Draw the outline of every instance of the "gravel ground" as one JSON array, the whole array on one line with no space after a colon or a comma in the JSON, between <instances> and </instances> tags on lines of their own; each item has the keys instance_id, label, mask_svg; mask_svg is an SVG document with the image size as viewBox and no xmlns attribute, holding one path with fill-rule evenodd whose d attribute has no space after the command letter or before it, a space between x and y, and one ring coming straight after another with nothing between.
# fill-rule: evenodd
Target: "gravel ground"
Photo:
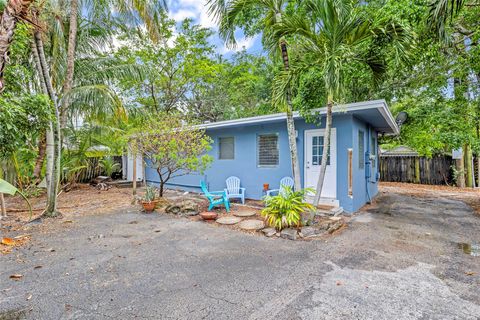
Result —
<instances>
[{"instance_id":1,"label":"gravel ground","mask_svg":"<svg viewBox=\"0 0 480 320\"><path fill-rule=\"evenodd\" d=\"M11 254L0 256L0 319L318 319L480 319L480 257L467 254L468 244L480 244L480 218L464 202L444 198L401 194L390 191L379 196L376 202L350 220L348 228L334 237L315 241L294 241L249 234L186 219L154 214L148 215L126 210L100 215L93 214L74 218L72 222L45 233L37 233L32 229L32 238L28 245L17 249ZM20 280L9 279L12 274L24 275Z\"/></svg>"}]
</instances>

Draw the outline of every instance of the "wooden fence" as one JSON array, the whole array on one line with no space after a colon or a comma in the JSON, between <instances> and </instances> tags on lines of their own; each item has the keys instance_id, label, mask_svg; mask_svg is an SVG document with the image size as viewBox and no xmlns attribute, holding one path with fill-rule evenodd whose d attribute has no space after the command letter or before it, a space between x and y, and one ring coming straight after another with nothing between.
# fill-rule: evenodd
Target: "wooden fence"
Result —
<instances>
[{"instance_id":1,"label":"wooden fence","mask_svg":"<svg viewBox=\"0 0 480 320\"><path fill-rule=\"evenodd\" d=\"M431 158L411 156L380 156L379 168L381 181L396 182L401 182L416 183L434 185L438 185L453 184L453 175L452 166L454 166L454 160L449 156L435 156Z\"/></svg>"}]
</instances>

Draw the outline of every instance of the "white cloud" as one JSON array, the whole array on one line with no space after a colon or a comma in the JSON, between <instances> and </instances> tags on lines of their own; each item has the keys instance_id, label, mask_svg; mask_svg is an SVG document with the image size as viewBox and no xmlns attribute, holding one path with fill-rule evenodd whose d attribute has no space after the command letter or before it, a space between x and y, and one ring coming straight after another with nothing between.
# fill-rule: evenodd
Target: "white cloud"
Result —
<instances>
[{"instance_id":1,"label":"white cloud","mask_svg":"<svg viewBox=\"0 0 480 320\"><path fill-rule=\"evenodd\" d=\"M222 49L220 50L222 54L224 54L230 52L238 52L244 49L250 49L255 43L260 36L261 35L256 35L252 37L244 37L240 39L237 39L236 47L234 48L230 48L224 45Z\"/></svg>"},{"instance_id":2,"label":"white cloud","mask_svg":"<svg viewBox=\"0 0 480 320\"><path fill-rule=\"evenodd\" d=\"M172 0L169 4L169 17L173 19L178 22L182 21L187 18L191 18L197 23L206 28L212 28L216 29L217 26L213 18L210 17L208 13L208 9L206 5L206 0Z\"/></svg>"}]
</instances>

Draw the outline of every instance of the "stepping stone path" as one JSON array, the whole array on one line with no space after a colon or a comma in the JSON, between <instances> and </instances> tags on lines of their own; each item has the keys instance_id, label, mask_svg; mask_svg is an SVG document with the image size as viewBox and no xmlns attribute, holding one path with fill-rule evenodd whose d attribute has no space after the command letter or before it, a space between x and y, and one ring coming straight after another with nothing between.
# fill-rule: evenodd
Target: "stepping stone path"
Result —
<instances>
[{"instance_id":1,"label":"stepping stone path","mask_svg":"<svg viewBox=\"0 0 480 320\"><path fill-rule=\"evenodd\" d=\"M245 220L238 224L238 226L242 229L245 230L259 230L264 228L264 222L260 220Z\"/></svg>"},{"instance_id":2,"label":"stepping stone path","mask_svg":"<svg viewBox=\"0 0 480 320\"><path fill-rule=\"evenodd\" d=\"M238 217L230 216L227 216L219 218L216 221L217 223L225 225L231 225L239 223L242 219Z\"/></svg>"},{"instance_id":3,"label":"stepping stone path","mask_svg":"<svg viewBox=\"0 0 480 320\"><path fill-rule=\"evenodd\" d=\"M239 217L250 217L256 215L256 212L252 210L239 210L241 211L234 212L233 215Z\"/></svg>"}]
</instances>

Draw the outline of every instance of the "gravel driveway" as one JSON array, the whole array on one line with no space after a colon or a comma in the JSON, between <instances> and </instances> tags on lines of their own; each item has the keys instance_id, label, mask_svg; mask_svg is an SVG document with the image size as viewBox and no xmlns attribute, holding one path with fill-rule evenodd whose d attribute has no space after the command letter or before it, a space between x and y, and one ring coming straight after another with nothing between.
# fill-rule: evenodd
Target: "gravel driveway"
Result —
<instances>
[{"instance_id":1,"label":"gravel driveway","mask_svg":"<svg viewBox=\"0 0 480 320\"><path fill-rule=\"evenodd\" d=\"M77 217L71 227L46 234L34 234L30 244L9 255L0 256L0 319L306 319L480 319L480 258L463 252L469 247L459 243L480 243L480 218L463 202L445 199L422 198L391 193L380 196L376 205L354 217L342 233L326 240L308 241L292 241L247 234L181 218L123 212L98 216ZM23 278L17 281L9 278L10 274L22 274Z\"/></svg>"}]
</instances>

